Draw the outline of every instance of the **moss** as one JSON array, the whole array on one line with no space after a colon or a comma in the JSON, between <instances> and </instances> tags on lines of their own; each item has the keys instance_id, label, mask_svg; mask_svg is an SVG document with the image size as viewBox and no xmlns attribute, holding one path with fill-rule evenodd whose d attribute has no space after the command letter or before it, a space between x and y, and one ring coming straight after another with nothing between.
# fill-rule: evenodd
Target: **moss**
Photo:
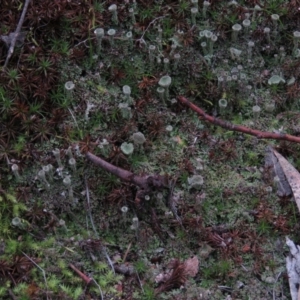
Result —
<instances>
[{"instance_id":1,"label":"moss","mask_svg":"<svg viewBox=\"0 0 300 300\"><path fill-rule=\"evenodd\" d=\"M90 34L97 26L111 28L111 15L102 4L82 2L80 6L60 6L52 10L53 15L42 14L46 1L37 9L36 4L29 8L41 12L42 20L36 20L32 11L28 12L28 23L32 24L27 37L36 47L23 46L18 59L12 56L7 72L1 72L0 105L1 119L0 156L1 183L0 206L0 262L12 264L15 258L25 253L37 262L23 280L14 285L5 271L0 270L5 275L2 282L19 297L25 297L30 282L38 286L38 297L45 298L47 293L68 299L92 298L104 296L104 300L118 297L138 299L191 299L197 294L194 284L213 290L211 298L220 299L226 297L213 286L222 285L232 286L234 297L243 299L247 295L258 300L266 297L264 283L257 280L253 274L261 272L266 264L271 269L285 264L283 257L276 257L273 262L265 260L275 242L298 228L298 211L290 200L278 199L275 192L266 196L265 187L271 184L264 181L264 148L268 142L208 124L197 115L173 100L162 104L156 93L159 79L164 76L171 76L170 99L184 95L211 115L220 117L217 105L220 98L226 98L228 105L223 118L231 123L245 125L264 131L278 130L290 133L297 131L299 114L293 110L292 101L297 98L296 86L280 85L268 85L268 79L277 74L287 81L298 73L291 37L295 21L293 4L286 1L269 1L254 19L247 39L240 34L233 45L230 38L232 24L243 22L238 17L246 3L242 1L238 6L226 2L212 3L206 15L207 21L199 15L193 28L188 22L191 4L183 0L170 8L163 0L150 7L146 2L126 4L120 8L120 26L115 27L114 47L110 46L107 37L101 41L101 50L96 58L97 41ZM140 175L158 173L167 177L174 186L173 199L167 191L150 190L150 202L136 197L138 188L86 162L83 152L89 150L116 165ZM183 259L209 245L211 250L206 252L197 278L186 281L186 288L155 295L155 275L173 258ZM49 191L37 181L36 176L41 167L50 163L57 167L52 151L56 148L60 150L63 169L55 172ZM129 276L114 275L103 247L112 261L135 267L143 286ZM142 149L135 149L130 157L125 157L120 148L136 132L144 132L146 139ZM206 37L199 38L199 33L207 29L218 35L212 57L202 57L198 50L202 42L210 43ZM280 14L279 32L270 43L260 29L270 25L270 14ZM128 207L128 220L138 216L140 226L138 235L122 222L120 208L124 206ZM299 148L283 143L274 143L298 166L300 161ZM85 289L81 278L69 268L69 262L76 263L80 271L94 278L96 283ZM147 50L149 45L156 45L155 56L171 61L168 70L154 60L150 64ZM69 201L62 179L71 174L75 203ZM70 145L78 167L74 173L68 166L66 150ZM76 83L72 97L66 97L63 86L68 80ZM132 31L134 43L130 51L123 51L128 45L124 38L124 32ZM189 188L189 178L202 176L204 184L196 188ZM10 171L11 163L19 164L21 180L17 182ZM12 226L11 221L17 216L29 225L26 229ZM247 52L249 39L254 41L258 51L253 51L250 62ZM19 16L19 3L12 1L10 9L16 20ZM228 49L233 47L240 50L241 60L231 58ZM254 124L251 108L258 104L262 109ZM285 57L274 58L279 45L285 45ZM131 87L130 99L125 100L122 91L124 84ZM125 102L130 113L122 117L119 105ZM275 101L275 111L266 112L263 105ZM243 289L233 288L238 277L246 283ZM133 6L137 23L133 25L128 10ZM5 17L3 23L4 32L14 24ZM161 50L158 50L158 27L162 28ZM110 146L105 150L97 148L105 138ZM84 119L88 103L94 106L89 112L89 120ZM203 170L193 163L199 158L204 162ZM174 54L180 54L178 66L174 68ZM59 11L71 17L67 20L55 14ZM0 288L1 298L10 296ZM159 203L155 199L159 192L163 195ZM0 47L3 53L7 50L3 42ZM274 226L280 215L282 224ZM60 220L64 220L67 230L63 229ZM172 53L171 43L178 45ZM165 130L168 125L172 126L172 131ZM241 269L241 261L247 271Z\"/></svg>"}]
</instances>

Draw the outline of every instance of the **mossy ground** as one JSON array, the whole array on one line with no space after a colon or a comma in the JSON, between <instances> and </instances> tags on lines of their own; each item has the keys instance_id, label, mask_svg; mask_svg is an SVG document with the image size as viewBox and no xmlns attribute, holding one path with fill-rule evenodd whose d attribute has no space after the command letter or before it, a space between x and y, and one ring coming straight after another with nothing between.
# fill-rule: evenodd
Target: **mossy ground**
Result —
<instances>
[{"instance_id":1,"label":"mossy ground","mask_svg":"<svg viewBox=\"0 0 300 300\"><path fill-rule=\"evenodd\" d=\"M57 10L48 11L46 5L31 4L24 27L27 31L24 45L16 48L7 70L2 70L0 93L1 128L0 153L1 162L0 227L0 299L99 299L202 299L253 299L290 299L285 266L285 236L289 235L298 244L299 214L291 197L278 197L271 173L264 163L265 147L271 144L291 161L295 167L300 168L299 145L284 142L274 142L225 130L207 123L175 100L178 95L183 95L209 113L236 124L241 124L263 131L278 131L299 134L298 93L299 58L294 54L293 33L297 27L297 11L292 1L266 1L254 15L254 1L242 1L238 4L213 0L204 19L200 2L195 25L191 24L189 1L156 1L132 3L118 2L119 24L113 24L107 8L114 2L78 1L61 1L62 14ZM169 191L152 190L148 200L135 201L136 187L88 163L83 154L87 149L115 165L139 174L159 173L175 183L173 193L175 210L169 204ZM183 286L157 294L155 279L174 258L183 261L193 255L199 257L199 273L193 278L188 278ZM37 172L46 165L58 166L52 152L59 148L64 169L55 173L49 188L37 178ZM142 131L147 141L141 146L136 145L133 153L127 157L120 149L122 142L132 143L132 134ZM93 33L95 27L114 28L117 32L113 44L104 36L100 51ZM231 39L232 25L243 21L250 12L251 29L248 35L240 34L236 42ZM7 36L17 26L10 25L6 10L10 7L17 21L19 13L17 2L12 1L11 6L6 2L2 9L6 17L0 33ZM165 75L171 75L170 98L162 101L157 94L158 80ZM207 53L198 34L207 29L218 36L211 55ZM268 79L273 75L281 75L285 80L296 79L292 84L268 85ZM189 179L194 175L203 175L204 183L200 190L189 187ZM94 280L89 286L70 268L70 263ZM63 183L63 177L71 175L74 199L70 199L68 189ZM76 172L69 166L67 150L70 146L76 162ZM64 84L72 80L76 87L70 95L64 92ZM171 53L171 44L178 43L175 52L181 55L177 66ZM228 107L220 115L218 102L222 97L228 101ZM17 180L10 169L13 163L19 165L21 178ZM150 62L148 45L156 45L155 60ZM241 58L234 58L228 50L232 47L242 51ZM253 117L252 108L255 104L263 108L258 118ZM128 100L122 92L123 85L131 86L131 94ZM135 8L136 23L132 23L128 10ZM163 30L161 47L157 39L159 24ZM131 112L126 115L119 105L126 102ZM18 216L22 221L19 227L12 226L11 221ZM266 26L272 29L271 41L263 32ZM249 54L248 45L249 40L256 42L253 52ZM124 37L129 30L133 33L133 44ZM6 56L4 42L1 49L1 66ZM272 22L272 13L281 16L277 25ZM267 112L266 104L275 104L275 110ZM132 220L136 216L140 226L132 228ZM117 274L111 264L123 269L123 274ZM34 11L40 11L41 19L37 20ZM125 206L129 209L125 215L120 209ZM169 64L163 62L161 58L169 58ZM88 104L93 106L87 115Z\"/></svg>"}]
</instances>

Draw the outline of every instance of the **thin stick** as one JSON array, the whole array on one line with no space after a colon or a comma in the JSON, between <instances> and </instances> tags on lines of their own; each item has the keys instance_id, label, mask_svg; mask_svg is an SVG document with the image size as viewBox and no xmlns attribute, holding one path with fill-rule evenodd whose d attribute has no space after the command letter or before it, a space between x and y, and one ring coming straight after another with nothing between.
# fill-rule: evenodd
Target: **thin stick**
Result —
<instances>
[{"instance_id":1,"label":"thin stick","mask_svg":"<svg viewBox=\"0 0 300 300\"><path fill-rule=\"evenodd\" d=\"M94 283L98 288L100 292L101 298L101 300L105 299L103 297L103 293L100 286L95 280L94 278L93 281Z\"/></svg>"},{"instance_id":2,"label":"thin stick","mask_svg":"<svg viewBox=\"0 0 300 300\"><path fill-rule=\"evenodd\" d=\"M137 275L138 280L142 291L144 294L144 291L142 283L140 279L140 277L137 271L135 271Z\"/></svg>"},{"instance_id":3,"label":"thin stick","mask_svg":"<svg viewBox=\"0 0 300 300\"><path fill-rule=\"evenodd\" d=\"M86 177L85 176L86 193L87 200L88 206L88 212L90 219L91 224L94 232L97 238L99 238L99 236L95 227L91 211L90 201L89 190ZM113 272L115 275L115 271L113 265L113 264L106 250L105 246L102 246L102 251L106 258L109 264L110 265Z\"/></svg>"},{"instance_id":4,"label":"thin stick","mask_svg":"<svg viewBox=\"0 0 300 300\"><path fill-rule=\"evenodd\" d=\"M113 273L115 274L115 270L113 266L113 263L110 258L106 250L106 247L104 246L102 246L102 252L105 256L111 268Z\"/></svg>"},{"instance_id":5,"label":"thin stick","mask_svg":"<svg viewBox=\"0 0 300 300\"><path fill-rule=\"evenodd\" d=\"M90 219L91 224L94 232L97 238L99 238L99 236L97 232L96 227L95 227L92 215L90 202L90 198L88 185L86 177L85 177L86 193L87 202L88 206L88 212Z\"/></svg>"},{"instance_id":6,"label":"thin stick","mask_svg":"<svg viewBox=\"0 0 300 300\"><path fill-rule=\"evenodd\" d=\"M33 260L26 254L22 251L23 255L27 257L38 269L40 269L43 274L44 281L45 281L46 288L48 291L48 286L45 272L43 268L42 268ZM47 294L47 298L48 300L48 296Z\"/></svg>"},{"instance_id":7,"label":"thin stick","mask_svg":"<svg viewBox=\"0 0 300 300\"><path fill-rule=\"evenodd\" d=\"M70 108L68 108L69 111L76 125L78 130L80 130L77 122L75 117Z\"/></svg>"},{"instance_id":8,"label":"thin stick","mask_svg":"<svg viewBox=\"0 0 300 300\"><path fill-rule=\"evenodd\" d=\"M126 260L128 254L130 250L132 243L133 242L130 242L124 255L122 262L124 263Z\"/></svg>"},{"instance_id":9,"label":"thin stick","mask_svg":"<svg viewBox=\"0 0 300 300\"><path fill-rule=\"evenodd\" d=\"M87 285L89 285L93 280L93 278L89 277L82 272L78 269L72 264L69 264L69 267L74 270Z\"/></svg>"},{"instance_id":10,"label":"thin stick","mask_svg":"<svg viewBox=\"0 0 300 300\"><path fill-rule=\"evenodd\" d=\"M144 38L143 38L146 32L148 31L149 27L159 19L165 18L167 15L165 16L161 16L154 19L150 22L144 31L141 37L135 41L143 41L145 44Z\"/></svg>"},{"instance_id":11,"label":"thin stick","mask_svg":"<svg viewBox=\"0 0 300 300\"><path fill-rule=\"evenodd\" d=\"M8 289L8 292L10 296L13 300L18 300L17 297L16 297L11 289Z\"/></svg>"},{"instance_id":12,"label":"thin stick","mask_svg":"<svg viewBox=\"0 0 300 300\"><path fill-rule=\"evenodd\" d=\"M207 114L200 108L192 103L184 97L179 95L178 99L181 103L187 106L193 110L205 120L211 123L224 128L234 131L245 133L250 135L255 136L260 139L267 139L284 140L297 143L300 143L300 137L293 136L288 134L280 134L269 132L265 132L258 130L249 128L245 126L239 125L235 125L231 123L212 116Z\"/></svg>"},{"instance_id":13,"label":"thin stick","mask_svg":"<svg viewBox=\"0 0 300 300\"><path fill-rule=\"evenodd\" d=\"M6 58L5 63L3 67L3 69L5 69L14 51L15 44L17 40L18 35L20 34L21 28L23 24L28 7L31 0L25 0L24 8L23 9L20 19L13 37L9 47L8 54Z\"/></svg>"}]
</instances>

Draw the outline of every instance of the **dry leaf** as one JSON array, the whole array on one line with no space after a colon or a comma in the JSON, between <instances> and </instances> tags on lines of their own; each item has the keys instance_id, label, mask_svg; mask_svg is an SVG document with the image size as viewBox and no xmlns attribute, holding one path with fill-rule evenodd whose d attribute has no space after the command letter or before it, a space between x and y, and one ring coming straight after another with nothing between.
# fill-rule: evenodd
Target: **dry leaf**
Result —
<instances>
[{"instance_id":1,"label":"dry leaf","mask_svg":"<svg viewBox=\"0 0 300 300\"><path fill-rule=\"evenodd\" d=\"M279 163L291 188L292 191L297 205L300 213L300 175L293 165L292 165L280 154L277 151L273 150L274 154L278 160Z\"/></svg>"},{"instance_id":2,"label":"dry leaf","mask_svg":"<svg viewBox=\"0 0 300 300\"><path fill-rule=\"evenodd\" d=\"M267 147L266 151L265 164L266 167L271 167L273 171L273 177L277 177L278 178L277 189L277 194L280 196L289 195L293 194L290 186L288 182L284 171L283 170L281 165L276 155L275 156L275 152L278 153L271 147Z\"/></svg>"},{"instance_id":3,"label":"dry leaf","mask_svg":"<svg viewBox=\"0 0 300 300\"><path fill-rule=\"evenodd\" d=\"M188 276L195 277L197 275L199 267L199 261L197 257L198 256L194 256L194 257L188 259L184 262L185 266L185 274Z\"/></svg>"}]
</instances>

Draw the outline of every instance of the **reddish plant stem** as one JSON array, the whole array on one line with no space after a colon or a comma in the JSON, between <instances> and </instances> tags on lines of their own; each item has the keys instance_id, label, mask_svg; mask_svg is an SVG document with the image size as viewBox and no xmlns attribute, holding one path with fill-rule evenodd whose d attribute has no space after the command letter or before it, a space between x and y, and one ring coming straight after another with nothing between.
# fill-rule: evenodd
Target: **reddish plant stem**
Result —
<instances>
[{"instance_id":1,"label":"reddish plant stem","mask_svg":"<svg viewBox=\"0 0 300 300\"><path fill-rule=\"evenodd\" d=\"M239 125L235 125L231 123L212 116L207 114L200 108L192 103L184 97L182 96L178 96L178 100L183 104L187 106L197 113L199 115L205 120L211 123L224 128L228 129L232 131L236 131L244 133L255 136L260 139L268 139L285 140L291 142L300 143L300 137L292 136L294 135L285 134L281 134L269 132L265 132L258 130L249 128L245 126Z\"/></svg>"},{"instance_id":2,"label":"reddish plant stem","mask_svg":"<svg viewBox=\"0 0 300 300\"><path fill-rule=\"evenodd\" d=\"M88 286L93 280L93 278L91 278L86 275L76 268L73 264L69 264L69 267L73 269L81 278Z\"/></svg>"}]
</instances>

